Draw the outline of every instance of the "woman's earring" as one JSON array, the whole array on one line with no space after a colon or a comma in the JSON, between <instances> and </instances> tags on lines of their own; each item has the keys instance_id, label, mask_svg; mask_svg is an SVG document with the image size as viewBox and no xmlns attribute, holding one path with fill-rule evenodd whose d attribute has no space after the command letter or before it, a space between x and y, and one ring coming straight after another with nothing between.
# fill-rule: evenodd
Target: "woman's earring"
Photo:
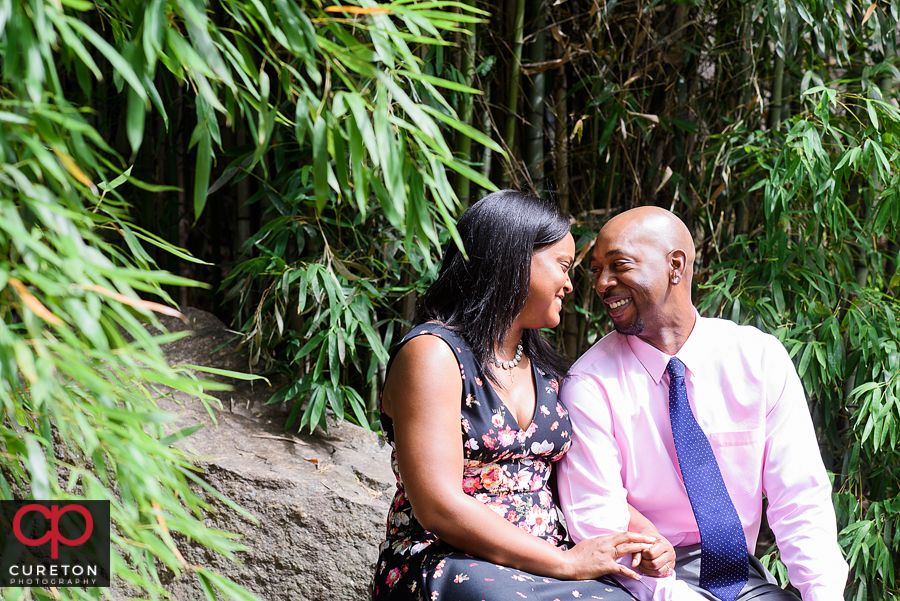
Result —
<instances>
[{"instance_id":1,"label":"woman's earring","mask_svg":"<svg viewBox=\"0 0 900 601\"><path fill-rule=\"evenodd\" d=\"M672 283L674 284L678 284L680 280L678 276L674 276L672 279Z\"/></svg>"}]
</instances>

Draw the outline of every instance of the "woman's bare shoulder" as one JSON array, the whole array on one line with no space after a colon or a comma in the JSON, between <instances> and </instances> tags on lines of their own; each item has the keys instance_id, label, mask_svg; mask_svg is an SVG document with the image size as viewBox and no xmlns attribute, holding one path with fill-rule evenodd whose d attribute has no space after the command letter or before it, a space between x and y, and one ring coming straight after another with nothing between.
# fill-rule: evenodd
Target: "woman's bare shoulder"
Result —
<instances>
[{"instance_id":1,"label":"woman's bare shoulder","mask_svg":"<svg viewBox=\"0 0 900 601\"><path fill-rule=\"evenodd\" d=\"M396 370L403 373L405 377L415 377L419 374L426 374L432 377L446 374L459 376L459 364L449 342L436 335L423 334L415 337L405 343L396 355L391 371L393 375Z\"/></svg>"},{"instance_id":2,"label":"woman's bare shoulder","mask_svg":"<svg viewBox=\"0 0 900 601\"><path fill-rule=\"evenodd\" d=\"M391 416L391 407L399 403L413 402L418 395L426 395L432 398L445 397L450 401L458 402L462 389L462 382L458 360L447 341L434 335L423 334L415 337L405 343L395 356L384 387L383 401L386 413Z\"/></svg>"}]
</instances>

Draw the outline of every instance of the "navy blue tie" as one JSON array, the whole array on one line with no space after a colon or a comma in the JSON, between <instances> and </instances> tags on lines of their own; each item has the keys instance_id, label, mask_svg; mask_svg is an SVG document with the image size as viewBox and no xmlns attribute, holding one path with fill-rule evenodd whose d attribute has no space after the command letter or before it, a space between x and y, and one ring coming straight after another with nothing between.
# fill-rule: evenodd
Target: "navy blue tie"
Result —
<instances>
[{"instance_id":1,"label":"navy blue tie","mask_svg":"<svg viewBox=\"0 0 900 601\"><path fill-rule=\"evenodd\" d=\"M676 451L683 479L701 536L700 586L724 601L734 601L748 579L748 549L740 520L726 487L710 443L694 417L686 392L684 364L674 356L666 367L670 377L669 392L669 410Z\"/></svg>"}]
</instances>

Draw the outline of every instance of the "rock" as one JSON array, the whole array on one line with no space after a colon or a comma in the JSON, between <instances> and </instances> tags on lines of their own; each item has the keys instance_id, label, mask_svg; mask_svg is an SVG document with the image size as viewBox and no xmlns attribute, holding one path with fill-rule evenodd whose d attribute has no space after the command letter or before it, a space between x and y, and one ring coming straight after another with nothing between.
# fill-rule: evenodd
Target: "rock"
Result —
<instances>
[{"instance_id":1,"label":"rock","mask_svg":"<svg viewBox=\"0 0 900 601\"><path fill-rule=\"evenodd\" d=\"M219 395L224 409L214 409L215 425L202 402L181 397L160 400L161 408L179 415L172 432L198 423L206 426L183 441L183 447L196 455L207 482L249 512L259 523L246 519L207 494L216 510L208 513L204 522L215 528L242 534L247 551L239 553L237 564L182 539L178 545L187 562L205 566L222 574L266 600L359 600L368 598L378 545L384 538L385 520L396 482L391 471L389 450L375 434L347 422L339 424L330 419L327 434L318 428L313 434L284 430L289 406L264 404L275 389L263 383L233 382L236 389ZM187 309L187 324L168 318L163 324L171 331L190 329L194 334L163 347L170 363L210 366L248 372L247 361L233 351L233 337L215 317L202 311ZM164 585L178 600L206 600L195 576L177 576L161 573Z\"/></svg>"}]
</instances>

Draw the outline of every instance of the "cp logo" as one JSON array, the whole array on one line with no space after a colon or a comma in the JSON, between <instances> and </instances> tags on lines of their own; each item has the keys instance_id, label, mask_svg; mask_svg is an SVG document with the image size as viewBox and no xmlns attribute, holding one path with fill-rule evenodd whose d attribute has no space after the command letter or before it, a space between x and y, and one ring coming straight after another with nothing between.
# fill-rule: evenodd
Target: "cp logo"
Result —
<instances>
[{"instance_id":1,"label":"cp logo","mask_svg":"<svg viewBox=\"0 0 900 601\"><path fill-rule=\"evenodd\" d=\"M49 509L41 505L35 504L28 504L18 510L13 521L13 533L20 542L28 546L40 546L51 540L51 558L58 559L58 547L59 541L68 546L78 546L88 540L93 529L93 520L91 515L85 507L74 504L64 506L60 509L58 505L52 505ZM44 535L37 539L30 539L24 536L21 530L21 522L24 515L34 510L50 520L51 527ZM86 521L85 531L79 538L72 540L63 537L59 532L59 516L69 511L75 511L83 516Z\"/></svg>"}]
</instances>

